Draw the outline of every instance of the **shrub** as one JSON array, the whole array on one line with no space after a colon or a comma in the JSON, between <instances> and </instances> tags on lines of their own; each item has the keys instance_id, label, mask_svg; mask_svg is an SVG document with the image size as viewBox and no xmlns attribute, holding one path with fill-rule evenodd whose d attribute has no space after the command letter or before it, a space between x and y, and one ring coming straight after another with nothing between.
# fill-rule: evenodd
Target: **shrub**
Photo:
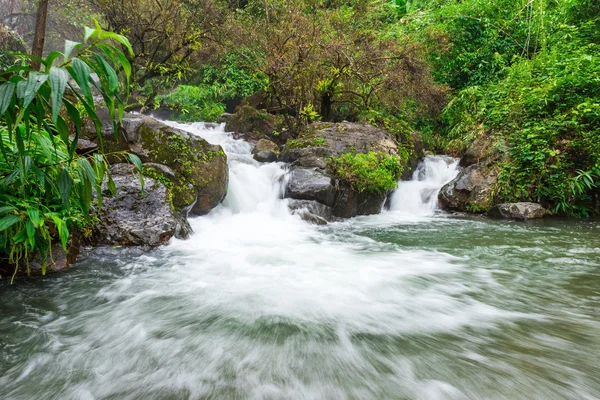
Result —
<instances>
[{"instance_id":1,"label":"shrub","mask_svg":"<svg viewBox=\"0 0 600 400\"><path fill-rule=\"evenodd\" d=\"M80 156L75 152L83 117L87 116L95 123L100 141L102 137L100 121L95 113L91 85L100 92L114 120L121 117L128 92L128 84L131 68L124 54L109 42L117 42L130 50L127 38L97 28L86 28L84 43L66 42L64 53L52 52L42 61L44 71L36 71L27 65L6 69L0 79L0 258L16 265L14 273L18 272L20 260L24 260L29 274L28 257L39 252L42 257L42 271L44 275L52 241L58 240L65 250L72 229L86 227L92 223L92 207L102 207L102 182L108 178L108 189L113 192L117 189L108 172L108 164L102 153L88 157ZM128 157L141 172L141 161L133 154ZM117 71L121 71L126 84L119 86ZM95 82L91 76L93 71L99 79ZM65 95L68 86L71 94ZM93 201L95 191L97 200Z\"/></svg>"},{"instance_id":2,"label":"shrub","mask_svg":"<svg viewBox=\"0 0 600 400\"><path fill-rule=\"evenodd\" d=\"M367 192L379 193L391 191L397 187L397 181L401 176L403 168L399 157L380 152L370 152L366 154L361 153L355 154L347 153L337 157L333 157L328 160L328 168L334 176L345 182L349 183L354 189L360 192L366 191Z\"/></svg>"}]
</instances>

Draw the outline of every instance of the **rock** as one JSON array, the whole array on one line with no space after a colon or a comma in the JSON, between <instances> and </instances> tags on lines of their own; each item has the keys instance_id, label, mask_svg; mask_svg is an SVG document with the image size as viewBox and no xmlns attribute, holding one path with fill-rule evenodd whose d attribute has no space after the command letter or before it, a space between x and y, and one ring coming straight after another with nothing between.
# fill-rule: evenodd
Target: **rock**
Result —
<instances>
[{"instance_id":1,"label":"rock","mask_svg":"<svg viewBox=\"0 0 600 400\"><path fill-rule=\"evenodd\" d=\"M217 120L218 123L224 123L226 124L228 120L232 117L233 114L231 113L222 113Z\"/></svg>"},{"instance_id":2,"label":"rock","mask_svg":"<svg viewBox=\"0 0 600 400\"><path fill-rule=\"evenodd\" d=\"M466 151L462 156L460 162L461 166L466 167L474 164L489 165L495 161L505 156L504 151L500 150L501 146L493 146L497 141L502 139L493 136L491 131L481 132L473 142L469 146Z\"/></svg>"},{"instance_id":3,"label":"rock","mask_svg":"<svg viewBox=\"0 0 600 400\"><path fill-rule=\"evenodd\" d=\"M341 218L350 218L359 215L371 215L380 213L387 197L387 193L379 193L359 192L355 190L347 184L338 182L335 188L335 199L332 208L334 216Z\"/></svg>"},{"instance_id":4,"label":"rock","mask_svg":"<svg viewBox=\"0 0 600 400\"><path fill-rule=\"evenodd\" d=\"M78 154L85 155L85 154L92 153L98 150L98 145L95 143L89 140L83 138L79 138L77 142L76 150Z\"/></svg>"},{"instance_id":5,"label":"rock","mask_svg":"<svg viewBox=\"0 0 600 400\"><path fill-rule=\"evenodd\" d=\"M173 206L178 212L192 206L191 213L198 215L206 214L223 200L227 192L228 180L228 171L227 158L221 146L211 144L200 137L167 125L150 117L138 114L125 114L123 121L118 127L116 137L113 130L113 125L107 110L102 108L97 112L102 124L102 133L104 140L104 148L107 153L129 152L137 154L143 162L164 165L170 172L166 178L173 183L167 188ZM98 141L94 126L87 121L85 137L94 142ZM122 162L122 157L113 157L108 160L114 162ZM154 174L151 178L161 179Z\"/></svg>"},{"instance_id":6,"label":"rock","mask_svg":"<svg viewBox=\"0 0 600 400\"><path fill-rule=\"evenodd\" d=\"M141 246L148 246L153 247L167 243L172 237L187 238L192 230L185 217L170 207L167 190L164 184L146 176L144 180L145 186L143 191L138 177L131 166L124 164L117 164L111 167L111 173L117 189L116 196L104 195L103 200L103 206L98 215L99 221L92 229L92 235L86 240L88 244L95 246L106 245ZM107 190L106 186L102 189Z\"/></svg>"},{"instance_id":7,"label":"rock","mask_svg":"<svg viewBox=\"0 0 600 400\"><path fill-rule=\"evenodd\" d=\"M296 139L288 141L280 153L279 160L285 162L291 163L294 167L290 176L285 196L290 198L304 200L313 200L331 208L333 216L343 218L348 218L360 215L376 214L380 212L388 193L357 192L350 184L334 178L327 169L327 158L336 157L349 152L354 153L382 152L388 154L397 155L398 148L396 142L386 130L374 127L367 124L358 124L346 122L340 123L318 123L312 124Z\"/></svg>"},{"instance_id":8,"label":"rock","mask_svg":"<svg viewBox=\"0 0 600 400\"><path fill-rule=\"evenodd\" d=\"M371 151L397 155L398 149L397 144L388 131L366 124L361 124L346 122L339 123L313 123L293 141L288 141L282 150L279 159L284 162L294 162L307 167L318 167L317 163L322 164L322 160L332 156L338 156L347 152L366 153Z\"/></svg>"},{"instance_id":9,"label":"rock","mask_svg":"<svg viewBox=\"0 0 600 400\"><path fill-rule=\"evenodd\" d=\"M333 212L331 208L316 201L304 200L292 200L294 199L288 201L288 206L294 215L299 215L304 220L311 223L319 225L324 225L333 220Z\"/></svg>"},{"instance_id":10,"label":"rock","mask_svg":"<svg viewBox=\"0 0 600 400\"><path fill-rule=\"evenodd\" d=\"M266 111L257 109L250 105L244 103L239 106L235 114L228 117L226 121L226 132L247 132L258 133L266 135L272 135L275 130L276 122L275 116L266 112Z\"/></svg>"},{"instance_id":11,"label":"rock","mask_svg":"<svg viewBox=\"0 0 600 400\"><path fill-rule=\"evenodd\" d=\"M279 147L273 142L269 140L265 139L260 139L255 146L252 152L254 159L260 162L276 162L279 154Z\"/></svg>"},{"instance_id":12,"label":"rock","mask_svg":"<svg viewBox=\"0 0 600 400\"><path fill-rule=\"evenodd\" d=\"M440 191L438 198L440 207L445 210L468 212L482 212L487 210L491 204L492 189L497 181L497 171L494 169L489 169L484 167L479 164L474 164L464 169L458 174L456 178L444 186Z\"/></svg>"},{"instance_id":13,"label":"rock","mask_svg":"<svg viewBox=\"0 0 600 400\"><path fill-rule=\"evenodd\" d=\"M508 203L495 205L490 209L486 215L491 218L504 219L524 220L537 219L542 219L545 215L546 211L539 203L525 202L519 203Z\"/></svg>"},{"instance_id":14,"label":"rock","mask_svg":"<svg viewBox=\"0 0 600 400\"><path fill-rule=\"evenodd\" d=\"M294 168L291 172L286 189L285 197L300 200L313 200L325 205L330 206L334 204L335 200L335 190L331 178L315 168Z\"/></svg>"},{"instance_id":15,"label":"rock","mask_svg":"<svg viewBox=\"0 0 600 400\"><path fill-rule=\"evenodd\" d=\"M77 230L72 228L70 237L67 243L67 252L65 252L61 244L56 241L52 242L51 247L51 252L46 259L46 273L58 272L65 269L76 261L80 251L80 236ZM42 257L40 253L37 253L29 259L29 276L35 276L42 275ZM0 261L0 276L10 279L14 272L15 265ZM21 260L16 276L27 276L27 269L26 262Z\"/></svg>"}]
</instances>

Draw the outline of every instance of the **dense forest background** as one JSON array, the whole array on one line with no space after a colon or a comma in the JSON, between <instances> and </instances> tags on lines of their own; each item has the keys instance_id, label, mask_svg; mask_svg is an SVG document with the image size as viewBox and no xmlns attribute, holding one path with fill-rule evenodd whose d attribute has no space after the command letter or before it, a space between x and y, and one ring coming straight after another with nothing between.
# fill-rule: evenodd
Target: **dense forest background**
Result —
<instances>
[{"instance_id":1,"label":"dense forest background","mask_svg":"<svg viewBox=\"0 0 600 400\"><path fill-rule=\"evenodd\" d=\"M236 110L248 120L268 124L271 138L294 138L310 121L364 121L390 129L409 154L422 144L427 151L462 156L475 143L479 150L476 155L499 174L493 197L498 201L538 201L557 214L584 216L596 213L600 165L600 3L595 0L392 0L178 0L50 0L45 52L63 48L65 40L80 40L83 26L93 26L95 18L104 29L128 37L134 53L125 52L133 68L130 108L143 111L164 107L174 111L173 117L182 121L215 120L224 112ZM37 1L0 0L0 20L29 43L33 40ZM6 67L12 61L0 54L0 63Z\"/></svg>"}]
</instances>

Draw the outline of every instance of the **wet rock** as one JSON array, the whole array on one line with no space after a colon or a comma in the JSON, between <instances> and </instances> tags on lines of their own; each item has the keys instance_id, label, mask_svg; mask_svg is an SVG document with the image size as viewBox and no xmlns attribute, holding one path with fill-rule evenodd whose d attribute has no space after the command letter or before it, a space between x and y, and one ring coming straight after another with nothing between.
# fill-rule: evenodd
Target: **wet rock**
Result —
<instances>
[{"instance_id":1,"label":"wet rock","mask_svg":"<svg viewBox=\"0 0 600 400\"><path fill-rule=\"evenodd\" d=\"M212 145L200 137L169 126L153 118L138 114L126 114L115 135L112 121L107 109L100 109L98 115L102 124L102 133L104 140L104 148L107 153L129 152L134 153L145 163L159 164L167 167L175 176L174 180L170 172L167 177L173 184L167 189L173 206L177 211L186 209L193 205L191 212L197 215L206 214L223 200L227 192L228 180L228 168L226 155L220 145ZM98 142L94 125L87 122L84 136L94 143ZM108 158L110 162L123 162L121 157Z\"/></svg>"},{"instance_id":2,"label":"wet rock","mask_svg":"<svg viewBox=\"0 0 600 400\"><path fill-rule=\"evenodd\" d=\"M64 250L61 244L57 241L52 242L50 250L52 252L46 256L46 273L58 272L67 268L72 264L75 263L80 252L80 236L78 231L72 228L70 237L67 243L67 251ZM43 274L42 262L44 257L39 253L37 253L29 259L29 276L39 276ZM0 276L7 278L12 277L15 271L15 265L0 260ZM15 276L28 276L27 265L25 261L21 260L18 271Z\"/></svg>"},{"instance_id":3,"label":"wet rock","mask_svg":"<svg viewBox=\"0 0 600 400\"><path fill-rule=\"evenodd\" d=\"M508 203L495 205L490 209L486 215L491 218L502 219L527 220L534 219L542 219L545 215L546 211L539 203L525 202L519 203Z\"/></svg>"},{"instance_id":4,"label":"wet rock","mask_svg":"<svg viewBox=\"0 0 600 400\"><path fill-rule=\"evenodd\" d=\"M333 220L333 212L331 208L316 201L304 200L292 200L294 199L288 201L288 206L294 215L299 215L304 220L311 223L319 225L324 225Z\"/></svg>"},{"instance_id":5,"label":"wet rock","mask_svg":"<svg viewBox=\"0 0 600 400\"><path fill-rule=\"evenodd\" d=\"M258 109L249 104L243 103L238 107L237 112L230 116L225 120L227 132L246 132L259 133L265 135L272 135L276 128L276 119L274 115L270 114L263 110Z\"/></svg>"},{"instance_id":6,"label":"wet rock","mask_svg":"<svg viewBox=\"0 0 600 400\"><path fill-rule=\"evenodd\" d=\"M335 190L330 177L326 175L321 171L315 168L294 168L290 174L286 190L285 197L300 200L313 200L325 205L333 205L335 201Z\"/></svg>"},{"instance_id":7,"label":"wet rock","mask_svg":"<svg viewBox=\"0 0 600 400\"><path fill-rule=\"evenodd\" d=\"M254 159L260 162L276 162L279 155L279 147L273 142L269 140L265 139L260 139L255 146L252 152Z\"/></svg>"},{"instance_id":8,"label":"wet rock","mask_svg":"<svg viewBox=\"0 0 600 400\"><path fill-rule=\"evenodd\" d=\"M348 184L338 182L335 188L335 199L332 208L334 216L341 218L350 218L359 215L371 215L380 213L387 197L387 193L381 193L359 192L355 190Z\"/></svg>"},{"instance_id":9,"label":"wet rock","mask_svg":"<svg viewBox=\"0 0 600 400\"><path fill-rule=\"evenodd\" d=\"M82 154L82 155L95 152L98 150L98 145L95 143L89 140L83 138L79 138L77 142L76 150L78 154ZM73 140L72 137L71 140Z\"/></svg>"},{"instance_id":10,"label":"wet rock","mask_svg":"<svg viewBox=\"0 0 600 400\"><path fill-rule=\"evenodd\" d=\"M279 159L284 162L293 163L307 167L319 167L326 158L333 156L338 156L350 152L355 153L382 152L396 155L398 150L396 143L388 131L366 124L359 124L347 122L339 123L313 123L293 141L288 141L282 150Z\"/></svg>"},{"instance_id":11,"label":"wet rock","mask_svg":"<svg viewBox=\"0 0 600 400\"><path fill-rule=\"evenodd\" d=\"M493 187L497 181L497 173L495 169L490 169L483 167L479 164L474 164L464 169L458 174L456 178L444 186L440 191L438 198L440 207L445 210L468 212L485 212L490 206Z\"/></svg>"},{"instance_id":12,"label":"wet rock","mask_svg":"<svg viewBox=\"0 0 600 400\"><path fill-rule=\"evenodd\" d=\"M98 215L99 221L93 228L91 237L85 240L92 246L108 245L139 246L148 246L153 247L167 243L172 237L187 238L192 230L185 217L171 208L169 204L167 188L160 182L148 177L144 179L145 186L143 191L138 177L131 166L124 164L115 164L111 169L111 173L116 186L117 192L115 196L107 195L103 197L103 206Z\"/></svg>"}]
</instances>

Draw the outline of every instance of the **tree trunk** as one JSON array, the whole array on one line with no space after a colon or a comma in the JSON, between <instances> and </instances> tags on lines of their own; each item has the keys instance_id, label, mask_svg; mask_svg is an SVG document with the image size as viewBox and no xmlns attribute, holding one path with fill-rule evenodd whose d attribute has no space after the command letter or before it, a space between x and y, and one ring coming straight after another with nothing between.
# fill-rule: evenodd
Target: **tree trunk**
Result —
<instances>
[{"instance_id":1,"label":"tree trunk","mask_svg":"<svg viewBox=\"0 0 600 400\"><path fill-rule=\"evenodd\" d=\"M32 46L32 55L37 57L42 58L43 54L44 45L46 29L46 24L48 5L49 0L39 0L39 3L37 13L35 30L35 34ZM40 67L40 62L33 59L32 66L33 70L38 70Z\"/></svg>"}]
</instances>

